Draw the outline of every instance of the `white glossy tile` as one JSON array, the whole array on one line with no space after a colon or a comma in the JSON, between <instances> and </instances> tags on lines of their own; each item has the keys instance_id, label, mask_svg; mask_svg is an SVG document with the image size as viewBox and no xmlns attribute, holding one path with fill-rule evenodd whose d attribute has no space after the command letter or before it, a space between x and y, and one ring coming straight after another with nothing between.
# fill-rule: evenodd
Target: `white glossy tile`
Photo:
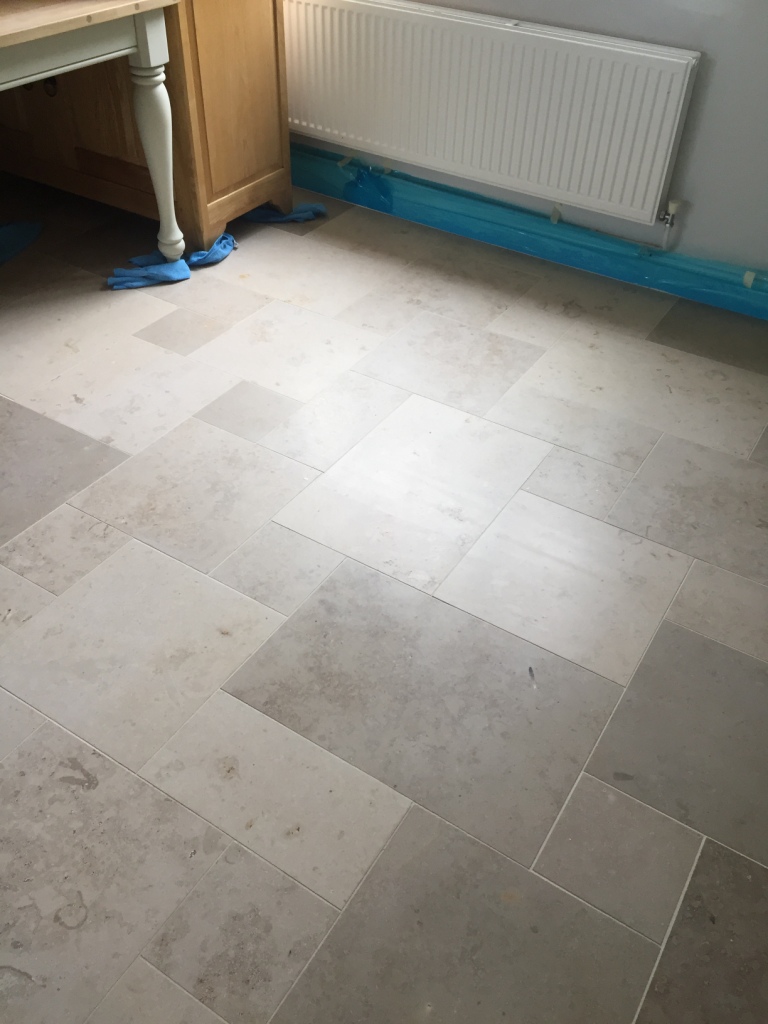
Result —
<instances>
[{"instance_id":1,"label":"white glossy tile","mask_svg":"<svg viewBox=\"0 0 768 1024\"><path fill-rule=\"evenodd\" d=\"M0 675L6 688L128 767L137 769L168 739L284 619L279 614L235 592L168 557L136 543L126 545L12 635L0 649Z\"/></svg>"},{"instance_id":2,"label":"white glossy tile","mask_svg":"<svg viewBox=\"0 0 768 1024\"><path fill-rule=\"evenodd\" d=\"M344 556L310 539L270 521L240 547L211 574L213 578L286 615L291 615L343 560Z\"/></svg>"},{"instance_id":3,"label":"white glossy tile","mask_svg":"<svg viewBox=\"0 0 768 1024\"><path fill-rule=\"evenodd\" d=\"M356 370L385 382L478 415L484 414L537 360L544 352L543 348L487 331L469 327L449 318L432 313L422 313L367 355L356 366Z\"/></svg>"},{"instance_id":4,"label":"white glossy tile","mask_svg":"<svg viewBox=\"0 0 768 1024\"><path fill-rule=\"evenodd\" d=\"M76 581L89 572L130 539L127 535L65 503L26 530L0 549L0 563L53 594L61 594Z\"/></svg>"},{"instance_id":5,"label":"white glossy tile","mask_svg":"<svg viewBox=\"0 0 768 1024\"><path fill-rule=\"evenodd\" d=\"M14 572L0 565L0 645L5 641L20 627L53 601L52 595Z\"/></svg>"},{"instance_id":6,"label":"white glossy tile","mask_svg":"<svg viewBox=\"0 0 768 1024\"><path fill-rule=\"evenodd\" d=\"M216 693L142 770L143 777L219 826L231 836L339 907L347 900L408 809L411 802L393 790L226 693Z\"/></svg>"},{"instance_id":7,"label":"white glossy tile","mask_svg":"<svg viewBox=\"0 0 768 1024\"><path fill-rule=\"evenodd\" d=\"M701 561L696 561L667 615L670 620L734 648L753 657L768 661L768 587Z\"/></svg>"},{"instance_id":8,"label":"white glossy tile","mask_svg":"<svg viewBox=\"0 0 768 1024\"><path fill-rule=\"evenodd\" d=\"M0 761L35 731L45 720L43 716L5 690L0 689Z\"/></svg>"},{"instance_id":9,"label":"white glossy tile","mask_svg":"<svg viewBox=\"0 0 768 1024\"><path fill-rule=\"evenodd\" d=\"M328 471L274 517L281 524L422 589L432 591L550 450L548 444L423 398L412 396Z\"/></svg>"},{"instance_id":10,"label":"white glossy tile","mask_svg":"<svg viewBox=\"0 0 768 1024\"><path fill-rule=\"evenodd\" d=\"M716 449L747 457L764 427L768 413L768 377L640 340L597 341L587 344L577 341L562 342L549 349L519 383L539 390L552 397L588 405L602 412L630 419L654 429L666 431Z\"/></svg>"},{"instance_id":11,"label":"white glossy tile","mask_svg":"<svg viewBox=\"0 0 768 1024\"><path fill-rule=\"evenodd\" d=\"M364 355L377 346L381 338L365 329L347 326L318 313L281 302L274 302L196 351L192 358L303 402L308 401L330 384L339 374L349 369Z\"/></svg>"},{"instance_id":12,"label":"white glossy tile","mask_svg":"<svg viewBox=\"0 0 768 1024\"><path fill-rule=\"evenodd\" d=\"M258 445L193 418L120 467L121 473L110 474L71 499L74 506L205 572L214 568L318 475L316 471Z\"/></svg>"},{"instance_id":13,"label":"white glossy tile","mask_svg":"<svg viewBox=\"0 0 768 1024\"><path fill-rule=\"evenodd\" d=\"M545 386L531 386L525 377L510 389L486 414L486 418L626 470L636 471L661 435L661 431L574 400L549 394Z\"/></svg>"},{"instance_id":14,"label":"white glossy tile","mask_svg":"<svg viewBox=\"0 0 768 1024\"><path fill-rule=\"evenodd\" d=\"M524 490L597 518L605 518L632 478L632 473L562 448L555 448L543 461L524 485Z\"/></svg>"},{"instance_id":15,"label":"white glossy tile","mask_svg":"<svg viewBox=\"0 0 768 1024\"><path fill-rule=\"evenodd\" d=\"M408 392L353 371L342 373L327 387L263 437L260 443L269 448L320 470L326 470L407 398Z\"/></svg>"},{"instance_id":16,"label":"white glossy tile","mask_svg":"<svg viewBox=\"0 0 768 1024\"><path fill-rule=\"evenodd\" d=\"M137 338L124 337L101 347L99 352L80 361L77 366L61 374L54 381L28 394L25 404L46 416L129 453L139 452L236 384L238 379L230 373L210 368Z\"/></svg>"},{"instance_id":17,"label":"white glossy tile","mask_svg":"<svg viewBox=\"0 0 768 1024\"><path fill-rule=\"evenodd\" d=\"M440 598L555 653L622 684L626 684L670 604L692 561L686 556L539 497L524 492L518 493L436 592Z\"/></svg>"}]
</instances>

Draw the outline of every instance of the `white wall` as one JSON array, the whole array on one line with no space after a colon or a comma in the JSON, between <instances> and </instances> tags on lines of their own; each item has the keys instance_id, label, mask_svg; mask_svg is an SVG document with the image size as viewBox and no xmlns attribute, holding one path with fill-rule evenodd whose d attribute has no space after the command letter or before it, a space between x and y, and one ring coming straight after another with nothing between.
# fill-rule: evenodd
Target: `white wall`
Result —
<instances>
[{"instance_id":1,"label":"white wall","mask_svg":"<svg viewBox=\"0 0 768 1024\"><path fill-rule=\"evenodd\" d=\"M669 197L684 199L689 203L681 219L677 249L688 254L768 270L768 0L435 0L442 5L529 21L698 50L703 54ZM660 240L660 228L643 229L623 221L567 210L568 221L644 241ZM542 208L527 197L506 193L506 198L530 208Z\"/></svg>"}]
</instances>

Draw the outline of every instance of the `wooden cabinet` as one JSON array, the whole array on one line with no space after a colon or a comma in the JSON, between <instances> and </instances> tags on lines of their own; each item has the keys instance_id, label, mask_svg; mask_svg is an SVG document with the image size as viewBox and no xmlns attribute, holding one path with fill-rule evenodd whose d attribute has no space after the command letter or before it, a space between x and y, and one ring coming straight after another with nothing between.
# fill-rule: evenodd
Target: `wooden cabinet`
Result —
<instances>
[{"instance_id":1,"label":"wooden cabinet","mask_svg":"<svg viewBox=\"0 0 768 1024\"><path fill-rule=\"evenodd\" d=\"M185 0L165 10L170 56L166 71L173 112L174 162L177 215L189 246L207 248L231 219L267 201L287 210L291 203L289 151L281 0ZM68 73L51 80L0 93L0 168L150 217L157 217L154 196L132 111L132 89L126 57Z\"/></svg>"}]
</instances>

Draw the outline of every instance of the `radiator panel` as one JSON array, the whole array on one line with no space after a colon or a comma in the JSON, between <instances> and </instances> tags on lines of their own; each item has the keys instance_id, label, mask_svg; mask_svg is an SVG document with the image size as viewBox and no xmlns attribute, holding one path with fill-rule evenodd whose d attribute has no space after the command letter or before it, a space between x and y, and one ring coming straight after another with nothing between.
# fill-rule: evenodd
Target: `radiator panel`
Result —
<instances>
[{"instance_id":1,"label":"radiator panel","mask_svg":"<svg viewBox=\"0 0 768 1024\"><path fill-rule=\"evenodd\" d=\"M366 0L285 0L286 34L290 126L293 131L374 155L505 187L526 194L643 223L654 223L663 200L699 56L694 52L550 28L411 3Z\"/></svg>"}]
</instances>

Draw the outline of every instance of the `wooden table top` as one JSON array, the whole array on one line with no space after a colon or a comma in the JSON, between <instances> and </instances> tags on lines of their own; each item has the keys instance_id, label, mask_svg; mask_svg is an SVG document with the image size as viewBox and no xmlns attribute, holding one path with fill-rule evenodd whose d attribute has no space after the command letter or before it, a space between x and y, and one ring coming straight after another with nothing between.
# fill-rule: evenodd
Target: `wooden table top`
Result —
<instances>
[{"instance_id":1,"label":"wooden table top","mask_svg":"<svg viewBox=\"0 0 768 1024\"><path fill-rule=\"evenodd\" d=\"M0 47L26 42L164 7L176 4L180 0L0 0Z\"/></svg>"}]
</instances>

